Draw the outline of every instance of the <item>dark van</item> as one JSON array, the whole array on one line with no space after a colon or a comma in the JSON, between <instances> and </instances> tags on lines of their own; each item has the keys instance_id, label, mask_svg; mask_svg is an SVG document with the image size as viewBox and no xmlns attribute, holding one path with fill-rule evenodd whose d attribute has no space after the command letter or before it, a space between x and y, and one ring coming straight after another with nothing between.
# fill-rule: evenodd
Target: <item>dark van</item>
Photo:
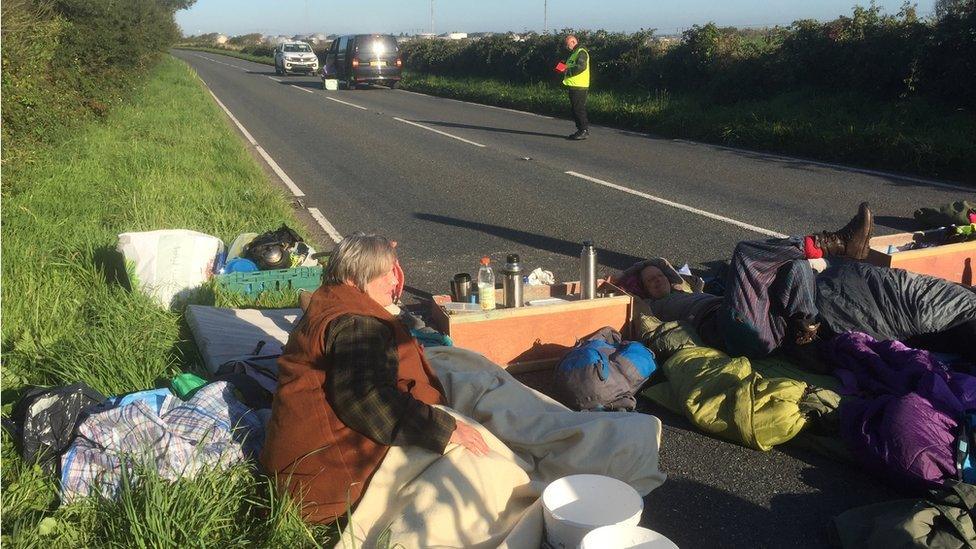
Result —
<instances>
[{"instance_id":1,"label":"dark van","mask_svg":"<svg viewBox=\"0 0 976 549\"><path fill-rule=\"evenodd\" d=\"M398 86L401 76L402 62L395 37L391 35L381 34L360 34L341 36L334 39L323 63L323 78L337 79L353 90L357 85L380 84L394 88Z\"/></svg>"}]
</instances>

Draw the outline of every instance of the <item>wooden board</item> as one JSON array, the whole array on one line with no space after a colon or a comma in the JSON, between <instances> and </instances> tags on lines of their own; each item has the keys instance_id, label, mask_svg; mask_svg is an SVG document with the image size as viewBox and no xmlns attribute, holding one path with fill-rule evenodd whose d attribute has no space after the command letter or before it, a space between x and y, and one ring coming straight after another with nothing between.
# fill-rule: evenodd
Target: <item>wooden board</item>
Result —
<instances>
[{"instance_id":1,"label":"wooden board","mask_svg":"<svg viewBox=\"0 0 976 549\"><path fill-rule=\"evenodd\" d=\"M900 251L890 254L886 252L889 245L900 246L913 242L924 242L934 239L942 231L938 229L934 231L904 233L875 237L870 240L871 249L866 261L876 265L906 270L938 277L972 286L976 280L974 273L976 266L976 241L941 245L913 250Z\"/></svg>"},{"instance_id":2,"label":"wooden board","mask_svg":"<svg viewBox=\"0 0 976 549\"><path fill-rule=\"evenodd\" d=\"M455 345L482 353L489 359L513 372L531 371L552 367L580 338L608 325L629 337L633 306L633 299L620 289L606 285L600 287L617 294L611 297L602 297L590 300L575 300L559 304L508 309L503 308L490 311L448 315L438 304L450 299L443 296L435 296L431 310L432 323L441 331L451 337ZM578 286L575 282L562 285L526 287L526 300L571 296Z\"/></svg>"}]
</instances>

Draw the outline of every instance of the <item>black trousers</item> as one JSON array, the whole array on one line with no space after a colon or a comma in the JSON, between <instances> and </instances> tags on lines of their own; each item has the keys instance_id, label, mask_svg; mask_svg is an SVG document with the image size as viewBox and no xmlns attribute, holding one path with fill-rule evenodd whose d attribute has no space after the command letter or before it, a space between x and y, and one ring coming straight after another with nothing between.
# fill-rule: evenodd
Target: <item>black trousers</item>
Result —
<instances>
[{"instance_id":1,"label":"black trousers","mask_svg":"<svg viewBox=\"0 0 976 549\"><path fill-rule=\"evenodd\" d=\"M588 130L589 124L586 111L586 103L588 92L588 88L574 88L570 87L568 90L573 120L575 121L576 126L579 131Z\"/></svg>"}]
</instances>

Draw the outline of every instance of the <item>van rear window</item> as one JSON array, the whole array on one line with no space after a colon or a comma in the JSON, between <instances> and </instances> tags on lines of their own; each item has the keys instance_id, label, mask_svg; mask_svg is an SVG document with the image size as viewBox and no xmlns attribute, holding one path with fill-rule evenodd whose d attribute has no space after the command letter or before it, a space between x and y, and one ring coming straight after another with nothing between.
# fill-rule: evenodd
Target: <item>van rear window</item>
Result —
<instances>
[{"instance_id":1,"label":"van rear window","mask_svg":"<svg viewBox=\"0 0 976 549\"><path fill-rule=\"evenodd\" d=\"M379 55L390 54L395 54L397 51L397 44L395 38L391 36L366 36L358 38L357 45L358 51L362 53Z\"/></svg>"}]
</instances>

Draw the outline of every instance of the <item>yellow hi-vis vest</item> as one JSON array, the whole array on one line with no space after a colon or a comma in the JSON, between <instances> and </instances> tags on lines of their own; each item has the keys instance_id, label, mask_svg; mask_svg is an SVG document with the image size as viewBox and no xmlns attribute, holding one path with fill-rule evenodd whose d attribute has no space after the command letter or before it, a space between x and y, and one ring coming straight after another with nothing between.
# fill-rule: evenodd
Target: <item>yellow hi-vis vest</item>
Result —
<instances>
[{"instance_id":1,"label":"yellow hi-vis vest","mask_svg":"<svg viewBox=\"0 0 976 549\"><path fill-rule=\"evenodd\" d=\"M573 87L588 88L590 83L590 69L592 64L592 60L589 56L587 51L588 60L587 65L584 71L574 76L564 76L563 83L566 86ZM567 71L575 66L577 58L580 52L586 50L581 47L576 47L566 62L567 67Z\"/></svg>"}]
</instances>

